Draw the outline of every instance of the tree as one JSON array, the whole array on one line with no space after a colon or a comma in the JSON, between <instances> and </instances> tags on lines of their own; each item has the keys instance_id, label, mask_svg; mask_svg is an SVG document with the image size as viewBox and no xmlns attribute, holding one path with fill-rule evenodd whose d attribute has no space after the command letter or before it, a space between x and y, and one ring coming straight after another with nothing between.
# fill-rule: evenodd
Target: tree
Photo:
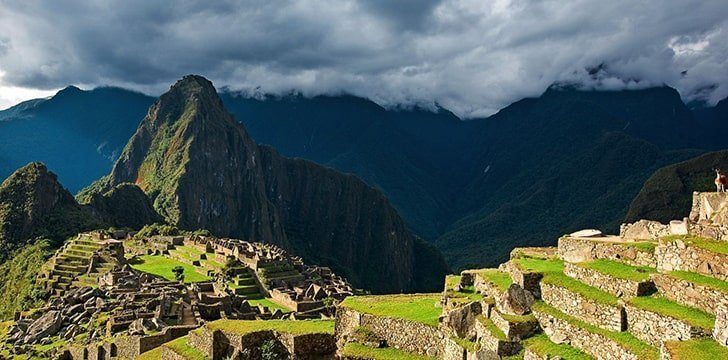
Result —
<instances>
[{"instance_id":1,"label":"tree","mask_svg":"<svg viewBox=\"0 0 728 360\"><path fill-rule=\"evenodd\" d=\"M176 280L182 282L184 281L184 268L181 266L175 266L172 270L173 274L174 272L175 278Z\"/></svg>"}]
</instances>

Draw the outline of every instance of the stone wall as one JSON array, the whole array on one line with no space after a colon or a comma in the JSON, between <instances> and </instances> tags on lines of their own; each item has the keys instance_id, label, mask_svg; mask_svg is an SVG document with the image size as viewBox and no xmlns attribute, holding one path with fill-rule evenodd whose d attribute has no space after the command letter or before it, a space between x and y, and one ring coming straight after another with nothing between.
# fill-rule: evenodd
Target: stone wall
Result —
<instances>
[{"instance_id":1,"label":"stone wall","mask_svg":"<svg viewBox=\"0 0 728 360\"><path fill-rule=\"evenodd\" d=\"M711 276L724 281L728 281L728 255L712 252L695 246L691 246L678 239L676 240L661 240L655 251L655 256L657 260L657 269L667 271L677 270L693 272L706 275Z\"/></svg>"},{"instance_id":2,"label":"stone wall","mask_svg":"<svg viewBox=\"0 0 728 360\"><path fill-rule=\"evenodd\" d=\"M539 328L538 322L534 319L531 321L524 321L512 322L503 317L501 313L497 311L492 311L491 320L504 334L509 341L520 341L536 333Z\"/></svg>"},{"instance_id":3,"label":"stone wall","mask_svg":"<svg viewBox=\"0 0 728 360\"><path fill-rule=\"evenodd\" d=\"M388 346L397 348L409 352L439 358L442 354L444 335L440 329L416 322L400 319L385 317L375 316L358 312L349 308L338 307L335 328L337 338L341 339L353 333L358 326L365 327L380 338L386 340Z\"/></svg>"},{"instance_id":4,"label":"stone wall","mask_svg":"<svg viewBox=\"0 0 728 360\"><path fill-rule=\"evenodd\" d=\"M513 282L519 285L524 289L530 291L536 298L540 298L540 282L544 274L539 273L529 272L522 270L514 261L509 261L501 265L500 269L509 274Z\"/></svg>"},{"instance_id":5,"label":"stone wall","mask_svg":"<svg viewBox=\"0 0 728 360\"><path fill-rule=\"evenodd\" d=\"M485 354L491 353L493 355L501 356L506 356L516 354L521 348L521 343L500 339L494 334L490 330L482 321L491 321L483 318L480 318L475 324L475 330L478 343L481 345L481 350L485 350Z\"/></svg>"},{"instance_id":6,"label":"stone wall","mask_svg":"<svg viewBox=\"0 0 728 360\"><path fill-rule=\"evenodd\" d=\"M559 255L564 261L576 263L589 261L597 259L606 259L618 261L634 266L643 266L656 267L657 262L654 253L649 251L645 251L632 246L627 242L614 241L620 238L614 237L597 239L593 238L577 238L565 236L559 239L558 243Z\"/></svg>"},{"instance_id":7,"label":"stone wall","mask_svg":"<svg viewBox=\"0 0 728 360\"><path fill-rule=\"evenodd\" d=\"M671 229L670 225L666 225L656 221L648 220L640 220L634 223L624 224L620 225L620 237L624 239L640 240L649 239L658 239L662 237L671 235Z\"/></svg>"},{"instance_id":8,"label":"stone wall","mask_svg":"<svg viewBox=\"0 0 728 360\"><path fill-rule=\"evenodd\" d=\"M710 223L720 225L728 225L728 193L708 192L694 192L691 212L689 218L692 222L701 223Z\"/></svg>"},{"instance_id":9,"label":"stone wall","mask_svg":"<svg viewBox=\"0 0 728 360\"><path fill-rule=\"evenodd\" d=\"M697 308L712 314L716 314L717 306L728 297L728 294L722 292L718 290L662 274L653 274L651 277L653 281L660 293L671 300L688 306Z\"/></svg>"},{"instance_id":10,"label":"stone wall","mask_svg":"<svg viewBox=\"0 0 728 360\"><path fill-rule=\"evenodd\" d=\"M724 302L717 307L716 320L713 333L714 338L720 345L728 347L728 303Z\"/></svg>"},{"instance_id":11,"label":"stone wall","mask_svg":"<svg viewBox=\"0 0 728 360\"><path fill-rule=\"evenodd\" d=\"M604 336L584 330L571 324L567 321L562 319L556 318L548 314L535 311L533 312L541 325L545 334L555 343L566 343L581 350L586 353L602 360L637 360L638 356L614 341Z\"/></svg>"},{"instance_id":12,"label":"stone wall","mask_svg":"<svg viewBox=\"0 0 728 360\"><path fill-rule=\"evenodd\" d=\"M462 338L469 338L473 335L472 329L478 315L482 314L482 304L479 302L472 302L444 312L442 318L439 328L446 334L452 336L456 336Z\"/></svg>"},{"instance_id":13,"label":"stone wall","mask_svg":"<svg viewBox=\"0 0 728 360\"><path fill-rule=\"evenodd\" d=\"M688 340L697 337L710 336L710 330L697 328L683 321L634 307L628 304L625 307L627 314L629 332L636 337L654 346L658 347L665 341Z\"/></svg>"},{"instance_id":14,"label":"stone wall","mask_svg":"<svg viewBox=\"0 0 728 360\"><path fill-rule=\"evenodd\" d=\"M567 314L578 318L607 330L616 331L623 331L626 327L625 315L623 307L619 305L611 305L603 304L587 298L561 287L550 284L542 283L541 286L543 300L550 305Z\"/></svg>"},{"instance_id":15,"label":"stone wall","mask_svg":"<svg viewBox=\"0 0 728 360\"><path fill-rule=\"evenodd\" d=\"M564 263L564 274L590 286L595 287L618 297L630 297L647 295L655 291L655 285L650 281L639 282L617 278L603 274L595 270L570 263Z\"/></svg>"}]
</instances>

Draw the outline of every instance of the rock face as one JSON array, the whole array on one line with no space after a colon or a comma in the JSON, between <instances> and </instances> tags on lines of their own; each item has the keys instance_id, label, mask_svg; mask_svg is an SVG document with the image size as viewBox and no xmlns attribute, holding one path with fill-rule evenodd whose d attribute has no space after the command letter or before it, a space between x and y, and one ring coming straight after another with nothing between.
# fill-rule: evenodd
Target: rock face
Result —
<instances>
[{"instance_id":1,"label":"rock face","mask_svg":"<svg viewBox=\"0 0 728 360\"><path fill-rule=\"evenodd\" d=\"M198 76L187 76L178 82L152 106L110 174L92 186L86 193L103 193L122 183L136 183L152 200L154 209L169 222L185 229L205 228L218 235L278 244L311 261L330 266L357 285L380 292L422 290L436 283L448 270L439 253L429 250L408 232L403 222L384 196L355 177L342 174L307 161L282 157L270 148L257 145L238 122L225 109L210 81ZM419 265L432 271L424 274L414 272Z\"/></svg>"},{"instance_id":2,"label":"rock face","mask_svg":"<svg viewBox=\"0 0 728 360\"><path fill-rule=\"evenodd\" d=\"M513 283L508 288L506 292L501 295L496 304L499 311L509 314L516 315L524 315L530 313L533 304L535 300L534 296L530 292L525 290L517 284Z\"/></svg>"},{"instance_id":3,"label":"rock face","mask_svg":"<svg viewBox=\"0 0 728 360\"><path fill-rule=\"evenodd\" d=\"M58 332L61 326L63 318L60 311L53 310L46 313L35 321L29 326L24 339L24 342L28 343L32 343L40 339L53 335Z\"/></svg>"},{"instance_id":4,"label":"rock face","mask_svg":"<svg viewBox=\"0 0 728 360\"><path fill-rule=\"evenodd\" d=\"M80 231L89 229L97 226L98 222L78 205L71 194L58 183L56 175L51 172L42 163L31 163L15 172L0 185L0 262L4 261L6 256L13 250L22 247L27 241L37 237L46 237L59 241Z\"/></svg>"},{"instance_id":5,"label":"rock face","mask_svg":"<svg viewBox=\"0 0 728 360\"><path fill-rule=\"evenodd\" d=\"M79 195L79 201L98 218L106 224L119 228L126 227L138 229L145 225L161 221L162 217L156 212L151 201L146 195L138 186L131 184L120 184L103 194L95 193L84 196L84 194Z\"/></svg>"}]
</instances>

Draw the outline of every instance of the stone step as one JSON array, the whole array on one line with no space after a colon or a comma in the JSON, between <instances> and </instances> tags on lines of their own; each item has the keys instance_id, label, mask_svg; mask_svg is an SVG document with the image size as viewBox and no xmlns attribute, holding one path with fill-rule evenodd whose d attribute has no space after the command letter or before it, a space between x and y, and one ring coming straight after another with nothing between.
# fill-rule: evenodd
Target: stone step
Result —
<instances>
[{"instance_id":1,"label":"stone step","mask_svg":"<svg viewBox=\"0 0 728 360\"><path fill-rule=\"evenodd\" d=\"M255 285L246 285L242 286L234 287L233 290L236 295L243 295L254 294L259 293L259 288Z\"/></svg>"},{"instance_id":2,"label":"stone step","mask_svg":"<svg viewBox=\"0 0 728 360\"><path fill-rule=\"evenodd\" d=\"M481 315L476 318L474 327L476 335L476 342L480 345L480 349L484 349L494 353L500 356L508 356L513 355L519 352L521 348L520 342L514 341L510 341L502 331L496 326L492 320Z\"/></svg>"},{"instance_id":3,"label":"stone step","mask_svg":"<svg viewBox=\"0 0 728 360\"><path fill-rule=\"evenodd\" d=\"M645 296L653 293L657 290L649 275L657 271L650 267L638 267L627 265L623 263L610 260L598 259L590 262L580 263L564 263L564 274L572 278L588 285L594 287L618 297L624 297Z\"/></svg>"},{"instance_id":4,"label":"stone step","mask_svg":"<svg viewBox=\"0 0 728 360\"><path fill-rule=\"evenodd\" d=\"M553 360L557 359L574 360L591 360L595 358L585 353L578 349L563 343L557 344L553 342L544 334L539 334L523 341L523 346L525 350L523 360Z\"/></svg>"},{"instance_id":5,"label":"stone step","mask_svg":"<svg viewBox=\"0 0 728 360\"><path fill-rule=\"evenodd\" d=\"M89 258L93 256L93 252L86 252L81 250L73 249L66 249L63 254L70 255L85 258Z\"/></svg>"},{"instance_id":6,"label":"stone step","mask_svg":"<svg viewBox=\"0 0 728 360\"><path fill-rule=\"evenodd\" d=\"M664 271L681 271L694 272L715 278L724 281L728 281L728 241L721 241L690 236L673 236L661 239L656 252L658 260L658 269Z\"/></svg>"},{"instance_id":7,"label":"stone step","mask_svg":"<svg viewBox=\"0 0 728 360\"><path fill-rule=\"evenodd\" d=\"M716 314L718 305L725 299L728 299L728 282L720 280L707 276L695 273L678 271L668 272L668 273L652 275L652 279L661 295L669 299L686 306L697 308L714 315Z\"/></svg>"},{"instance_id":8,"label":"stone step","mask_svg":"<svg viewBox=\"0 0 728 360\"><path fill-rule=\"evenodd\" d=\"M64 263L67 260L86 265L90 262L90 258L70 253L64 252L63 254L59 255L59 258L63 259Z\"/></svg>"},{"instance_id":9,"label":"stone step","mask_svg":"<svg viewBox=\"0 0 728 360\"><path fill-rule=\"evenodd\" d=\"M715 316L694 308L689 308L660 296L652 296L648 297L635 297L627 300L625 306L627 316L629 332L638 338L654 346L660 346L662 342L687 340L699 337L710 337L715 323Z\"/></svg>"},{"instance_id":10,"label":"stone step","mask_svg":"<svg viewBox=\"0 0 728 360\"><path fill-rule=\"evenodd\" d=\"M63 263L59 264L55 264L54 268L60 271L63 271L73 273L80 273L85 271L87 267L82 265L70 265Z\"/></svg>"},{"instance_id":11,"label":"stone step","mask_svg":"<svg viewBox=\"0 0 728 360\"><path fill-rule=\"evenodd\" d=\"M67 271L55 269L51 271L51 275L55 276L64 277L72 277L80 273L76 272L70 271Z\"/></svg>"},{"instance_id":12,"label":"stone step","mask_svg":"<svg viewBox=\"0 0 728 360\"><path fill-rule=\"evenodd\" d=\"M99 245L91 245L83 243L73 242L66 247L82 251L91 252L95 252L95 251L100 249L102 247Z\"/></svg>"},{"instance_id":13,"label":"stone step","mask_svg":"<svg viewBox=\"0 0 728 360\"><path fill-rule=\"evenodd\" d=\"M648 344L643 342L627 332L617 332L605 330L568 315L549 305L539 301L532 307L534 315L538 320L544 332L551 341L560 344L564 343L580 350L587 354L599 359L608 360L636 359L658 360L660 355L659 350Z\"/></svg>"},{"instance_id":14,"label":"stone step","mask_svg":"<svg viewBox=\"0 0 728 360\"><path fill-rule=\"evenodd\" d=\"M617 261L633 266L638 266L657 267L657 259L655 252L658 243L655 241L630 241L624 240L616 236L612 236L589 238L584 238L565 236L558 240L558 249L559 257L567 262L577 263L593 261L597 259L603 259Z\"/></svg>"},{"instance_id":15,"label":"stone step","mask_svg":"<svg viewBox=\"0 0 728 360\"><path fill-rule=\"evenodd\" d=\"M539 328L538 322L532 314L524 315L516 315L506 314L493 309L490 313L490 319L501 331L509 341L519 341L528 337L538 332Z\"/></svg>"},{"instance_id":16,"label":"stone step","mask_svg":"<svg viewBox=\"0 0 728 360\"><path fill-rule=\"evenodd\" d=\"M723 347L711 339L703 338L684 341L673 341L665 342L661 349L662 355L661 360L692 360L707 359L711 360L724 359L728 359L728 347Z\"/></svg>"},{"instance_id":17,"label":"stone step","mask_svg":"<svg viewBox=\"0 0 728 360\"><path fill-rule=\"evenodd\" d=\"M239 277L235 279L235 285L241 286L246 285L255 285L255 281L252 277L246 278L241 278Z\"/></svg>"}]
</instances>

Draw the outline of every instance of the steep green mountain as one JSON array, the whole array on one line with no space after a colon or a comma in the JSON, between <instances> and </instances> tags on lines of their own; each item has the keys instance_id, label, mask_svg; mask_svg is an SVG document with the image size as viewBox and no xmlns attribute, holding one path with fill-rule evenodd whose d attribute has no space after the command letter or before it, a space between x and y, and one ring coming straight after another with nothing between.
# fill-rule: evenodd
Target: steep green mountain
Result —
<instances>
[{"instance_id":1,"label":"steep green mountain","mask_svg":"<svg viewBox=\"0 0 728 360\"><path fill-rule=\"evenodd\" d=\"M100 227L101 223L81 207L67 190L60 185L55 174L51 173L42 163L31 163L15 172L0 185L0 263L6 260L11 253L39 237L50 239L56 244L76 233L94 228Z\"/></svg>"},{"instance_id":2,"label":"steep green mountain","mask_svg":"<svg viewBox=\"0 0 728 360\"><path fill-rule=\"evenodd\" d=\"M117 88L99 88L89 91L84 91L74 87L69 87L60 91L54 97L28 101L0 112L0 179L4 179L16 169L30 162L41 161L58 173L60 181L71 191L75 192L108 173L127 141L138 125L139 119L143 117L154 98L139 93Z\"/></svg>"},{"instance_id":3,"label":"steep green mountain","mask_svg":"<svg viewBox=\"0 0 728 360\"><path fill-rule=\"evenodd\" d=\"M39 240L22 247L10 255L10 259L0 265L0 321L11 320L15 312L37 307L44 302L44 292L37 287L36 279L43 265L52 254L48 240Z\"/></svg>"},{"instance_id":4,"label":"steep green mountain","mask_svg":"<svg viewBox=\"0 0 728 360\"><path fill-rule=\"evenodd\" d=\"M153 207L170 223L184 229L204 228L220 236L230 236L279 244L310 261L330 266L338 273L342 273L357 285L378 292L388 292L436 289L441 277L448 269L440 255L411 235L402 220L383 195L352 175L345 175L305 160L284 158L270 148L257 145L248 135L244 127L226 111L220 98L209 81L199 76L187 76L174 85L152 106L109 175L90 187L84 194L102 193L121 183L135 183L153 200ZM417 270L426 266L430 271L424 273Z\"/></svg>"},{"instance_id":5,"label":"steep green mountain","mask_svg":"<svg viewBox=\"0 0 728 360\"><path fill-rule=\"evenodd\" d=\"M642 219L656 220L665 223L675 219L681 219L689 215L692 202L692 192L697 191L715 191L715 186L713 182L715 175L714 168L728 170L728 151L724 150L705 154L679 163L663 167L654 172L645 183L630 205L626 215L625 222L632 222Z\"/></svg>"},{"instance_id":6,"label":"steep green mountain","mask_svg":"<svg viewBox=\"0 0 728 360\"><path fill-rule=\"evenodd\" d=\"M106 225L119 228L124 228L139 229L146 225L161 222L162 218L155 210L151 201L146 195L137 185L123 183L114 187L110 190L104 193L80 194L77 198L89 212Z\"/></svg>"}]
</instances>

